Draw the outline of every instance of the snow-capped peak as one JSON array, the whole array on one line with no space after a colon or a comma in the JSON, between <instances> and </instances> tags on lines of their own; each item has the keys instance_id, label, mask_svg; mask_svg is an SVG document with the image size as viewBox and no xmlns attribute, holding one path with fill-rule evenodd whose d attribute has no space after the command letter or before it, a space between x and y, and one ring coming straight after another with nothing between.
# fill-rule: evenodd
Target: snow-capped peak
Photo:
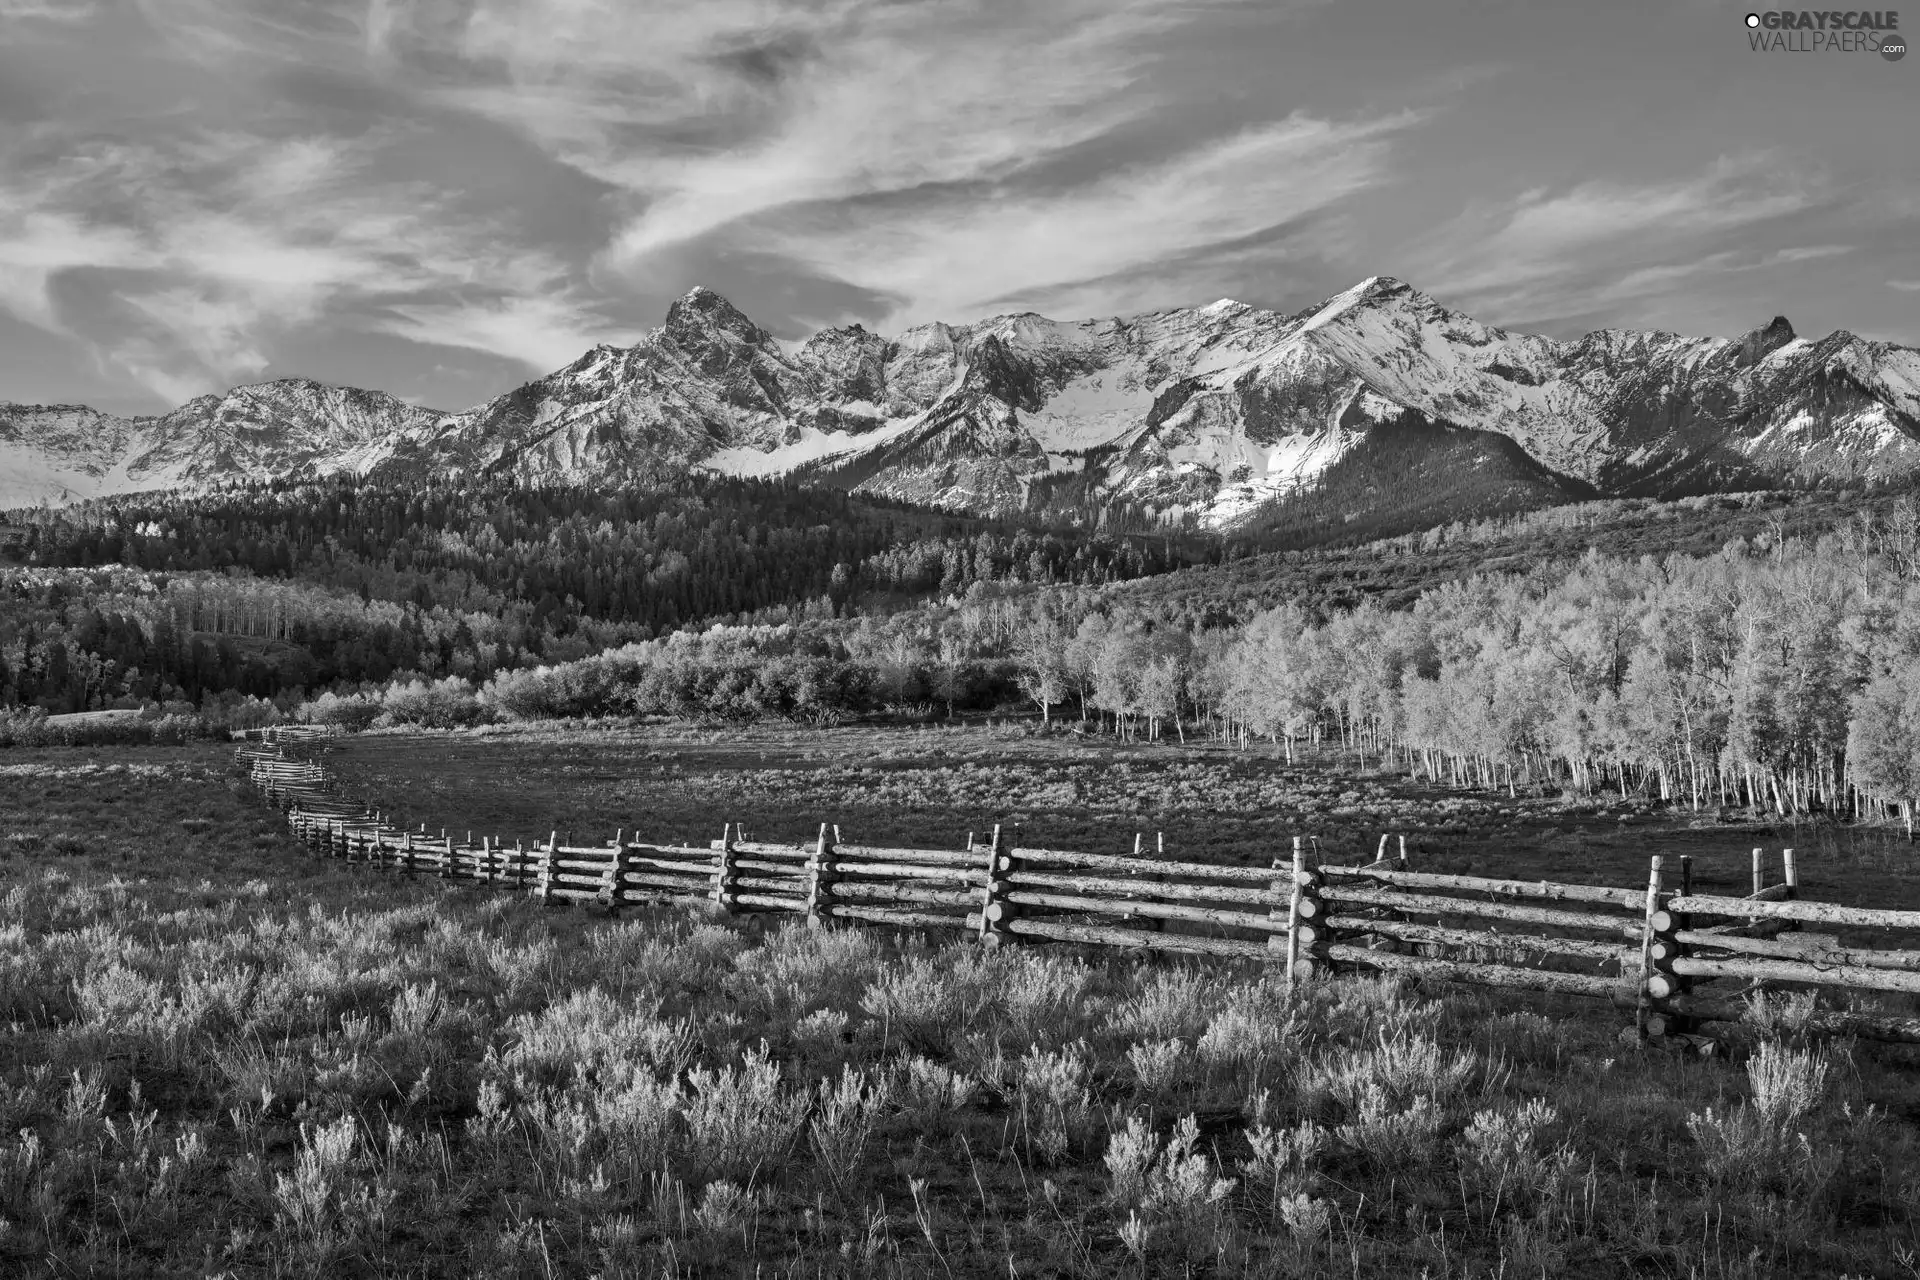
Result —
<instances>
[{"instance_id":1,"label":"snow-capped peak","mask_svg":"<svg viewBox=\"0 0 1920 1280\"><path fill-rule=\"evenodd\" d=\"M1377 305L1389 301L1403 301L1415 304L1432 301L1398 279L1390 276L1381 275L1368 278L1328 300L1302 327L1304 332L1314 330L1356 309Z\"/></svg>"}]
</instances>

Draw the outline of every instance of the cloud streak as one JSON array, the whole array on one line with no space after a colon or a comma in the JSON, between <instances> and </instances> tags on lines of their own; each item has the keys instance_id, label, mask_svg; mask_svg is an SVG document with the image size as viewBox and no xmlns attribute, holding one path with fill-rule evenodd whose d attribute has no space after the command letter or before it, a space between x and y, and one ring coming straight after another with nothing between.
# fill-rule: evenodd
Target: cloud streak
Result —
<instances>
[{"instance_id":1,"label":"cloud streak","mask_svg":"<svg viewBox=\"0 0 1920 1280\"><path fill-rule=\"evenodd\" d=\"M0 311L67 344L73 377L149 408L246 378L316 372L452 408L568 361L596 341L629 342L691 283L714 285L784 337L854 318L886 328L1028 308L1063 316L1121 313L1232 296L1297 308L1377 272L1392 272L1492 321L1552 329L1668 317L1714 324L1786 285L1814 284L1896 333L1913 273L1886 267L1916 197L1897 137L1875 140L1868 168L1828 137L1809 152L1751 111L1643 160L1641 148L1570 172L1547 144L1586 125L1566 88L1621 90L1583 61L1528 75L1596 35L1556 8L1496 19L1452 0L1412 9L1383 43L1377 15L1311 0L723 0L126 0L0 0L12 41L0 47ZM0 354L0 400L15 379L57 382Z\"/></svg>"},{"instance_id":2,"label":"cloud streak","mask_svg":"<svg viewBox=\"0 0 1920 1280\"><path fill-rule=\"evenodd\" d=\"M1714 273L1814 259L1845 251L1843 246L1794 247L1766 257L1750 252L1712 248L1743 232L1789 221L1831 203L1814 175L1797 175L1766 152L1720 157L1695 176L1661 183L1584 182L1558 192L1534 187L1504 204L1474 204L1413 249L1411 257L1430 290L1464 305L1484 305L1510 314L1572 316L1602 312L1616 304L1663 293Z\"/></svg>"},{"instance_id":3,"label":"cloud streak","mask_svg":"<svg viewBox=\"0 0 1920 1280\"><path fill-rule=\"evenodd\" d=\"M1419 124L1417 113L1340 123L1298 116L1237 134L1153 164L1116 171L1069 193L1021 191L1017 183L930 194L925 200L835 207L769 230L780 252L809 267L907 301L896 318L908 324L992 307L1065 305L1081 311L1104 312L1140 296L1134 274L1160 263L1309 219L1387 180L1387 158L1393 138Z\"/></svg>"}]
</instances>

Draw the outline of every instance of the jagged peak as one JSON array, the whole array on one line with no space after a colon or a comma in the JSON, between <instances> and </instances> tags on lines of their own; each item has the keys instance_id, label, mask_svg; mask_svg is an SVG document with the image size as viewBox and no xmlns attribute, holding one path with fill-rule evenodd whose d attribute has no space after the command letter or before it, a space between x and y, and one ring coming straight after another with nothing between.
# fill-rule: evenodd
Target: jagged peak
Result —
<instances>
[{"instance_id":1,"label":"jagged peak","mask_svg":"<svg viewBox=\"0 0 1920 1280\"><path fill-rule=\"evenodd\" d=\"M668 308L665 325L666 333L677 341L705 341L717 330L752 345L760 345L770 340L770 336L721 294L697 284Z\"/></svg>"},{"instance_id":2,"label":"jagged peak","mask_svg":"<svg viewBox=\"0 0 1920 1280\"><path fill-rule=\"evenodd\" d=\"M1302 330L1315 329L1353 311L1392 303L1419 306L1436 306L1431 298L1395 277L1384 275L1376 275L1365 279L1329 300L1307 320Z\"/></svg>"},{"instance_id":3,"label":"jagged peak","mask_svg":"<svg viewBox=\"0 0 1920 1280\"><path fill-rule=\"evenodd\" d=\"M337 392L346 395L398 399L381 390L329 383L298 374L234 386L225 392L210 392L187 403L198 403L210 400L218 401L239 394L273 394L291 390L322 393Z\"/></svg>"},{"instance_id":4,"label":"jagged peak","mask_svg":"<svg viewBox=\"0 0 1920 1280\"><path fill-rule=\"evenodd\" d=\"M1797 336L1786 316L1776 315L1767 325L1753 330L1743 336L1739 343L1739 352L1736 363L1742 367L1749 367L1758 363L1795 340Z\"/></svg>"},{"instance_id":5,"label":"jagged peak","mask_svg":"<svg viewBox=\"0 0 1920 1280\"><path fill-rule=\"evenodd\" d=\"M879 335L867 330L860 322L852 322L842 325L825 327L817 330L808 337L804 345L811 346L817 343L831 342L851 337L862 340L880 339Z\"/></svg>"}]
</instances>

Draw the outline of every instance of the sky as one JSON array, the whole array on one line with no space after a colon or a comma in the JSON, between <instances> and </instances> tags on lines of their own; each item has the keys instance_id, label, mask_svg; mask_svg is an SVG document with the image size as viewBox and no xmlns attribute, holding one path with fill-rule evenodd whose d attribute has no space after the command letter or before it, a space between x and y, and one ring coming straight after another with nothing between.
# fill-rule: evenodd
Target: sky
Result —
<instances>
[{"instance_id":1,"label":"sky","mask_svg":"<svg viewBox=\"0 0 1920 1280\"><path fill-rule=\"evenodd\" d=\"M1920 344L1920 56L1892 63L1869 51L1755 52L1741 2L1613 0L695 0L0 0L0 401L87 404L118 413L151 413L236 384L292 375L380 389L438 409L463 409L567 363L596 343L631 344L694 284L714 288L783 340L854 321L881 332L1024 310L1072 320L1235 299L1293 312L1377 273L1397 276L1485 322L1567 338L1603 326L1736 335L1786 313L1798 330Z\"/></svg>"}]
</instances>

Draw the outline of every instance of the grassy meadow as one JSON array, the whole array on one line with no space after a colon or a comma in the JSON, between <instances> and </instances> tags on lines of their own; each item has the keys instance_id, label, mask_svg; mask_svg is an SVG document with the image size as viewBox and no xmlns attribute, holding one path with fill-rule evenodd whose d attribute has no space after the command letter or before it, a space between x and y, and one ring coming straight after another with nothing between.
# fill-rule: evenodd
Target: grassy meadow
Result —
<instances>
[{"instance_id":1,"label":"grassy meadow","mask_svg":"<svg viewBox=\"0 0 1920 1280\"><path fill-rule=\"evenodd\" d=\"M1244 751L1213 741L1141 743L1033 732L1033 725L811 729L766 724L716 728L547 723L451 732L383 731L344 739L327 762L354 796L368 798L405 825L532 841L555 831L579 844L609 840L620 829L646 840L707 842L732 821L756 839L811 841L822 822L838 824L844 842L961 849L970 832L982 841L997 821L1030 846L1128 853L1138 832L1149 850L1160 832L1169 856L1255 866L1290 854L1293 835L1312 836L1325 861L1366 861L1384 834L1404 835L1417 869L1629 886L1645 884L1651 854L1691 856L1695 885L1708 892L1748 892L1751 847L1764 847L1776 881L1781 846L1796 847L1804 894L1824 900L1920 908L1920 858L1894 828L1854 828L1707 809L1698 813L1614 794L1579 797L1454 790L1328 750L1290 766L1268 745Z\"/></svg>"},{"instance_id":2,"label":"grassy meadow","mask_svg":"<svg viewBox=\"0 0 1920 1280\"><path fill-rule=\"evenodd\" d=\"M606 915L313 860L295 847L216 747L0 752L0 1276L928 1277L1337 1276L1907 1276L1920 1274L1920 1090L1912 1051L1805 1038L1788 1006L1767 1008L1708 1061L1620 1038L1624 1015L1604 1007L1344 977L1286 990L1258 968L1046 947L983 949L874 930L820 929L664 911ZM406 820L497 833L649 831L704 839L729 819L776 839L837 820L847 840L954 844L997 819L1020 822L1027 841L1115 851L1159 828L1181 855L1260 860L1294 831L1315 831L1330 857L1403 829L1428 865L1618 881L1655 849L1698 852L1701 877L1738 883L1756 830L1733 816L1699 828L1634 807L1423 792L1399 778L1286 766L1203 747L1136 750L984 733L579 730L355 738L330 757L340 775ZM1808 859L1809 891L1843 900L1864 883L1905 891L1886 850L1835 846Z\"/></svg>"}]
</instances>

